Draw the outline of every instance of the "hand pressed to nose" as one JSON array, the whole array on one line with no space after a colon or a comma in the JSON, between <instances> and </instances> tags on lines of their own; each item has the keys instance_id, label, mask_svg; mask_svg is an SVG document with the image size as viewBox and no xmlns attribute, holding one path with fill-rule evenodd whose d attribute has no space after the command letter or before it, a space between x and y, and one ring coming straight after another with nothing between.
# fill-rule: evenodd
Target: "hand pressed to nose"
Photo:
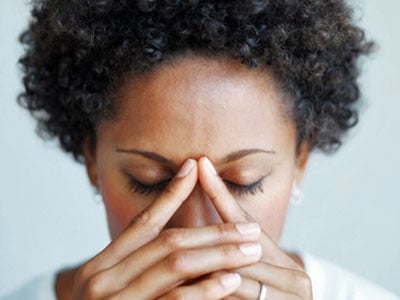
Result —
<instances>
[{"instance_id":1,"label":"hand pressed to nose","mask_svg":"<svg viewBox=\"0 0 400 300\"><path fill-rule=\"evenodd\" d=\"M259 241L262 247L262 259L249 266L241 267L229 271L237 272L242 276L242 282L240 288L236 291L234 295L240 298L251 299L257 299L260 289L260 282L265 283L268 287L268 294L267 299L312 299L311 282L308 276L301 267L292 260L284 251L280 249L268 235L263 230ZM223 221L228 223L243 222L254 222L253 217L246 212L233 197L217 173L210 160L203 156L199 161L198 165L199 171L199 180L204 191L208 195Z\"/></svg>"},{"instance_id":2,"label":"hand pressed to nose","mask_svg":"<svg viewBox=\"0 0 400 300\"><path fill-rule=\"evenodd\" d=\"M261 258L261 247L256 243L259 238L260 231L257 225L246 222L218 224L210 226L191 228L175 228L165 229L165 225L189 196L198 180L198 172L197 163L189 158L167 188L153 203L135 217L127 228L101 252L80 268L76 277L73 292L73 299L147 299L184 297L191 294L190 299L218 299L223 298L231 294L239 287L241 279L237 273L231 272L210 278L205 276L214 272L244 267L253 264Z\"/></svg>"}]
</instances>

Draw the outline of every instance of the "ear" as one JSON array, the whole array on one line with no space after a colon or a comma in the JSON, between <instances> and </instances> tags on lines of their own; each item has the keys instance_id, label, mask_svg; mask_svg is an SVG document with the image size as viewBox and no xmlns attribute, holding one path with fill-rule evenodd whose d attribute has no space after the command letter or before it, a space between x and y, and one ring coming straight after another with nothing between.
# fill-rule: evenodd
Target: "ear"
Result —
<instances>
[{"instance_id":1,"label":"ear","mask_svg":"<svg viewBox=\"0 0 400 300\"><path fill-rule=\"evenodd\" d=\"M306 166L308 161L309 153L310 153L309 148L308 142L304 141L300 145L297 150L296 155L296 168L294 176L295 181L299 184L302 180Z\"/></svg>"},{"instance_id":2,"label":"ear","mask_svg":"<svg viewBox=\"0 0 400 300\"><path fill-rule=\"evenodd\" d=\"M94 187L98 187L98 180L96 164L96 154L94 142L88 137L84 141L82 149L84 159L84 163L86 168L87 175L92 186Z\"/></svg>"}]
</instances>

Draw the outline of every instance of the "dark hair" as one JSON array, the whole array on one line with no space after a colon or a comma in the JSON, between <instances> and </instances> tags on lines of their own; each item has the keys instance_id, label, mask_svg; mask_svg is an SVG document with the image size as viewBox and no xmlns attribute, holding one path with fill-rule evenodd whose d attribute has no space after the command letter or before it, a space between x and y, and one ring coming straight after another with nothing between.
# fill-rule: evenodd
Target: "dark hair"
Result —
<instances>
[{"instance_id":1,"label":"dark hair","mask_svg":"<svg viewBox=\"0 0 400 300\"><path fill-rule=\"evenodd\" d=\"M38 121L38 128L42 136L57 137L63 149L73 154L76 160L82 159L82 144L86 137L95 137L96 123L110 114L112 107L110 97L127 74L142 74L157 67L160 63L189 51L199 55L234 58L251 68L269 68L293 100L293 116L297 126L298 142L307 140L311 150L317 148L327 152L337 149L341 144L343 134L357 122L357 111L354 105L359 98L359 90L356 80L359 72L357 62L360 55L369 53L372 43L365 39L364 32L353 23L351 10L344 1L336 0L220 0L216 1L196 0L34 0L30 25L20 38L25 47L25 54L20 60L24 74L25 91L19 95L19 103L30 111Z\"/></svg>"}]
</instances>

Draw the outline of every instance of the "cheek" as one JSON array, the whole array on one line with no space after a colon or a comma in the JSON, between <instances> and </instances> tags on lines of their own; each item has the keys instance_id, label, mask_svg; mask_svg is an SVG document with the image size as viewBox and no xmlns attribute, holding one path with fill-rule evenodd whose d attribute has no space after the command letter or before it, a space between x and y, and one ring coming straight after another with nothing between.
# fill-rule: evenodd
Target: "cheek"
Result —
<instances>
[{"instance_id":1,"label":"cheek","mask_svg":"<svg viewBox=\"0 0 400 300\"><path fill-rule=\"evenodd\" d=\"M136 215L144 208L139 205L124 193L122 193L115 189L112 184L108 184L103 181L100 186L100 188L105 206L108 223L109 231L111 238L114 239L128 226L134 216Z\"/></svg>"},{"instance_id":2,"label":"cheek","mask_svg":"<svg viewBox=\"0 0 400 300\"><path fill-rule=\"evenodd\" d=\"M286 215L291 194L291 184L285 184L285 185L272 191L270 190L266 191L262 194L252 200L250 199L245 203L241 206L258 222L263 230L277 243L279 242L285 221Z\"/></svg>"}]
</instances>

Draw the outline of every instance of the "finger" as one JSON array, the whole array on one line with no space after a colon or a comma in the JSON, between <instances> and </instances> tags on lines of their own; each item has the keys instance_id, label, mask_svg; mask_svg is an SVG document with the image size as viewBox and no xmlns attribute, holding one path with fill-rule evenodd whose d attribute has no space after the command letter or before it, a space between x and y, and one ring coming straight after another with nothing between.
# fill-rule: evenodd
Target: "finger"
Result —
<instances>
[{"instance_id":1,"label":"finger","mask_svg":"<svg viewBox=\"0 0 400 300\"><path fill-rule=\"evenodd\" d=\"M177 299L189 299L193 300L212 299L220 299L225 297L231 294L239 287L241 282L241 276L235 273L228 273L218 277L210 278L193 285L179 287L166 294L159 298L160 300Z\"/></svg>"},{"instance_id":2,"label":"finger","mask_svg":"<svg viewBox=\"0 0 400 300\"><path fill-rule=\"evenodd\" d=\"M184 250L175 252L162 261L156 264L136 278L125 288L110 298L113 299L130 299L134 296L141 299L153 299L161 295L178 286L188 280L196 278L221 269L231 269L236 268L254 263L260 259L261 255L261 246L256 243L246 243L238 245L225 245L208 248Z\"/></svg>"},{"instance_id":3,"label":"finger","mask_svg":"<svg viewBox=\"0 0 400 300\"><path fill-rule=\"evenodd\" d=\"M134 218L129 226L111 243L102 251L85 265L84 269L80 271L83 277L93 274L98 270L108 268L124 258L130 253L156 237L165 225L180 206L188 197L196 184L197 180L197 165L196 161L192 159L188 159L182 166L177 174L160 197L144 210L136 216Z\"/></svg>"},{"instance_id":4,"label":"finger","mask_svg":"<svg viewBox=\"0 0 400 300\"><path fill-rule=\"evenodd\" d=\"M228 222L232 223L239 222L254 222L254 219L246 212L245 212L235 200L229 191L224 183L218 175L215 170L210 160L206 157L202 157L199 161L198 168L199 166L199 180L204 190L208 195L213 202L220 215L224 222Z\"/></svg>"},{"instance_id":5,"label":"finger","mask_svg":"<svg viewBox=\"0 0 400 300\"><path fill-rule=\"evenodd\" d=\"M239 204L235 201L224 183L218 175L215 169L210 160L206 157L201 157L198 162L199 172L199 180L202 186L202 187L211 199L222 218L223 221L232 223L237 222L254 222L253 218L239 206ZM226 201L227 203L223 202Z\"/></svg>"},{"instance_id":6,"label":"finger","mask_svg":"<svg viewBox=\"0 0 400 300\"><path fill-rule=\"evenodd\" d=\"M202 157L199 161L199 180L202 187L212 201L223 221L232 223L239 222L254 222L255 220L245 211L241 207L231 194L222 180L217 174L212 164L208 158ZM262 232L260 239L260 243L263 249L263 259L271 263L284 266L298 266L286 253L282 251L266 233Z\"/></svg>"},{"instance_id":7,"label":"finger","mask_svg":"<svg viewBox=\"0 0 400 300\"><path fill-rule=\"evenodd\" d=\"M237 292L238 293L249 293L254 295L256 290L255 285L260 282L264 282L268 288L272 288L283 293L294 295L298 298L305 299L311 299L312 291L310 278L305 272L297 269L286 268L273 265L261 261L251 265L233 270L241 275L243 279L242 284L247 286L241 286Z\"/></svg>"},{"instance_id":8,"label":"finger","mask_svg":"<svg viewBox=\"0 0 400 300\"><path fill-rule=\"evenodd\" d=\"M261 283L248 278L242 276L241 284L235 291L232 295L232 297L240 299L258 299L261 291ZM265 300L298 300L302 298L293 294L285 292L267 284L266 285L267 292Z\"/></svg>"},{"instance_id":9,"label":"finger","mask_svg":"<svg viewBox=\"0 0 400 300\"><path fill-rule=\"evenodd\" d=\"M100 294L106 295L106 291L115 291L121 289L151 266L165 258L172 253L179 250L210 247L215 246L234 243L255 242L259 239L260 233L260 226L256 223L240 223L236 224L222 223L213 226L189 228L175 228L162 231L158 237L149 243L135 251L112 267L96 274L92 282L96 284L101 289Z\"/></svg>"}]
</instances>

